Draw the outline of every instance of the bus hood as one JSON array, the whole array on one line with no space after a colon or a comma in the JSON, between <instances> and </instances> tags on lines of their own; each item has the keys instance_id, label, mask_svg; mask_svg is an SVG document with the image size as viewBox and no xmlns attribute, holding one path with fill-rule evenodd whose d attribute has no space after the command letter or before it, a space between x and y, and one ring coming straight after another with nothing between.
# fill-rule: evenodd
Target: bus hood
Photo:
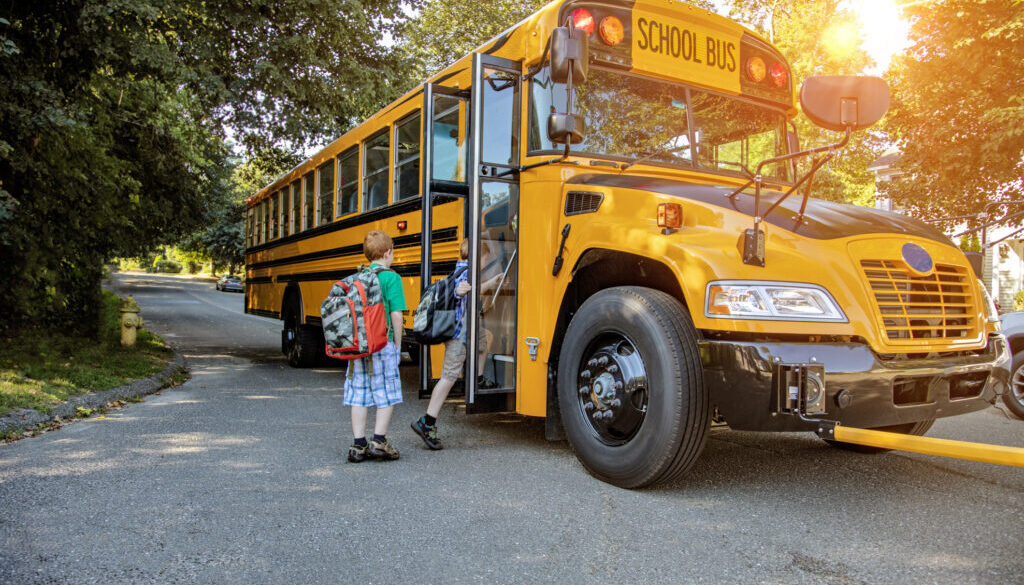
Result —
<instances>
[{"instance_id":1,"label":"bus hood","mask_svg":"<svg viewBox=\"0 0 1024 585\"><path fill-rule=\"evenodd\" d=\"M803 221L797 219L803 197L795 192L765 218L764 222L803 236L816 239L833 239L867 234L888 233L920 237L948 245L955 245L948 237L935 227L916 219L900 214L847 204L831 202L813 198L808 199ZM589 173L575 176L568 183L572 185L610 187L640 190L669 195L731 210L750 216L753 222L754 202L753 188L729 198L735 187L703 184L657 177ZM762 214L784 194L778 191L762 189L760 208Z\"/></svg>"}]
</instances>

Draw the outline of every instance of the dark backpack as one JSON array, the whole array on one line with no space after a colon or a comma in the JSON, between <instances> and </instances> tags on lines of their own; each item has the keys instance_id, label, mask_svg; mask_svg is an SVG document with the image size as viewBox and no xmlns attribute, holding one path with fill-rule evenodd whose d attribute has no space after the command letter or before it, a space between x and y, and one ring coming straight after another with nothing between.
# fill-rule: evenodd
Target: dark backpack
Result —
<instances>
[{"instance_id":1,"label":"dark backpack","mask_svg":"<svg viewBox=\"0 0 1024 585\"><path fill-rule=\"evenodd\" d=\"M456 286L462 274L467 270L463 266L450 275L428 286L422 295L414 316L414 323L411 335L419 342L425 344L437 344L451 339L455 336L456 324L456 313L459 300L455 295Z\"/></svg>"},{"instance_id":2,"label":"dark backpack","mask_svg":"<svg viewBox=\"0 0 1024 585\"><path fill-rule=\"evenodd\" d=\"M326 344L326 355L338 359L347 360L369 356L383 349L388 342L389 317L386 313L378 273L388 269L381 266L368 267L360 266L355 273L335 283L321 306L322 325Z\"/></svg>"}]
</instances>

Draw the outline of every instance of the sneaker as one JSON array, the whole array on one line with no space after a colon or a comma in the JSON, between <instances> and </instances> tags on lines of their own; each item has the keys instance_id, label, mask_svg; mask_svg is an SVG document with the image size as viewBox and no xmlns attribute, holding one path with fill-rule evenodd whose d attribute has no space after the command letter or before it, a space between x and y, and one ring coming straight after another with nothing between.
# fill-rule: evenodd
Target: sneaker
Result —
<instances>
[{"instance_id":1,"label":"sneaker","mask_svg":"<svg viewBox=\"0 0 1024 585\"><path fill-rule=\"evenodd\" d=\"M399 459L399 452L389 441L379 442L375 440L371 440L368 447L368 453L371 457L382 460L395 460Z\"/></svg>"},{"instance_id":2,"label":"sneaker","mask_svg":"<svg viewBox=\"0 0 1024 585\"><path fill-rule=\"evenodd\" d=\"M360 462L366 459L368 455L368 446L351 445L349 449L348 454L348 461L355 463Z\"/></svg>"},{"instance_id":3,"label":"sneaker","mask_svg":"<svg viewBox=\"0 0 1024 585\"><path fill-rule=\"evenodd\" d=\"M414 431L424 442L429 449L434 450L440 450L443 448L441 443L437 436L437 430L436 426L427 426L424 422L422 418L419 418L410 425Z\"/></svg>"},{"instance_id":4,"label":"sneaker","mask_svg":"<svg viewBox=\"0 0 1024 585\"><path fill-rule=\"evenodd\" d=\"M483 376L478 377L477 387L480 389L496 389L502 387L498 383L490 379Z\"/></svg>"}]
</instances>

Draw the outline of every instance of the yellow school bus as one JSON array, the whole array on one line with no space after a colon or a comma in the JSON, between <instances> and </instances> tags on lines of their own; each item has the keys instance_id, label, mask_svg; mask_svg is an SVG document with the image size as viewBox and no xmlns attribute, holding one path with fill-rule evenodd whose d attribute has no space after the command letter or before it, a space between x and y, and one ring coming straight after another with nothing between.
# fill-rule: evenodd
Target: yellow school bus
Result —
<instances>
[{"instance_id":1,"label":"yellow school bus","mask_svg":"<svg viewBox=\"0 0 1024 585\"><path fill-rule=\"evenodd\" d=\"M283 320L282 348L293 366L313 365L324 353L318 308L332 283L365 263L360 247L367 230L383 229L396 241L394 269L403 277L408 303L414 308L422 286L452 271L462 237L471 241L470 274L474 292L487 280L498 285L471 295L467 319L467 355L463 388L469 412L508 411L545 419L549 437L566 437L588 472L617 486L638 487L681 476L701 453L711 423L759 431L819 431L822 421L922 435L935 419L985 408L1007 386L1007 343L997 332L998 320L963 255L948 238L928 225L904 216L810 198L814 172L841 148L851 133L874 123L886 110L889 95L883 81L872 78L811 78L796 92L787 60L758 34L713 13L670 0L556 0L443 70L256 194L246 210L246 312ZM836 144L801 151L788 122L802 112L836 134ZM420 392L429 391L441 360L438 348L408 348L420 362ZM795 162L802 157L812 164L801 175Z\"/></svg>"}]
</instances>

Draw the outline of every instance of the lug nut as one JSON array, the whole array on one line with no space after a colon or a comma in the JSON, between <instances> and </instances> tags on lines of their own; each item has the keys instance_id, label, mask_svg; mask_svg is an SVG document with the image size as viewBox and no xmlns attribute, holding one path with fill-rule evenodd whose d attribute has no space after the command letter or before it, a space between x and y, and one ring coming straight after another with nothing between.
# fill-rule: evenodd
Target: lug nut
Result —
<instances>
[{"instance_id":1,"label":"lug nut","mask_svg":"<svg viewBox=\"0 0 1024 585\"><path fill-rule=\"evenodd\" d=\"M623 383L617 381L613 383L613 389L616 391L621 391L623 387Z\"/></svg>"},{"instance_id":2,"label":"lug nut","mask_svg":"<svg viewBox=\"0 0 1024 585\"><path fill-rule=\"evenodd\" d=\"M613 365L608 366L607 371L612 374L613 374L617 373L619 369L618 366L613 364Z\"/></svg>"},{"instance_id":3,"label":"lug nut","mask_svg":"<svg viewBox=\"0 0 1024 585\"><path fill-rule=\"evenodd\" d=\"M588 412L592 412L595 408L595 406L593 402L588 402L587 401L584 405L584 409Z\"/></svg>"},{"instance_id":4,"label":"lug nut","mask_svg":"<svg viewBox=\"0 0 1024 585\"><path fill-rule=\"evenodd\" d=\"M581 396L588 396L591 392L591 391L589 386L583 386L579 388L579 392Z\"/></svg>"},{"instance_id":5,"label":"lug nut","mask_svg":"<svg viewBox=\"0 0 1024 585\"><path fill-rule=\"evenodd\" d=\"M614 414L609 410L605 410L607 411L603 411L603 415L602 415L605 420L609 420L613 418Z\"/></svg>"},{"instance_id":6,"label":"lug nut","mask_svg":"<svg viewBox=\"0 0 1024 585\"><path fill-rule=\"evenodd\" d=\"M608 359L606 356L602 356L602 357L598 359L598 365L602 367L606 366L608 363Z\"/></svg>"},{"instance_id":7,"label":"lug nut","mask_svg":"<svg viewBox=\"0 0 1024 585\"><path fill-rule=\"evenodd\" d=\"M585 371L581 372L580 377L584 380L588 380L591 378L591 374L589 370L583 370Z\"/></svg>"},{"instance_id":8,"label":"lug nut","mask_svg":"<svg viewBox=\"0 0 1024 585\"><path fill-rule=\"evenodd\" d=\"M613 408L618 408L621 406L621 402L618 398L614 399L610 402L610 406Z\"/></svg>"},{"instance_id":9,"label":"lug nut","mask_svg":"<svg viewBox=\"0 0 1024 585\"><path fill-rule=\"evenodd\" d=\"M597 366L598 362L597 359L592 358L587 362L588 367L593 367Z\"/></svg>"}]
</instances>

